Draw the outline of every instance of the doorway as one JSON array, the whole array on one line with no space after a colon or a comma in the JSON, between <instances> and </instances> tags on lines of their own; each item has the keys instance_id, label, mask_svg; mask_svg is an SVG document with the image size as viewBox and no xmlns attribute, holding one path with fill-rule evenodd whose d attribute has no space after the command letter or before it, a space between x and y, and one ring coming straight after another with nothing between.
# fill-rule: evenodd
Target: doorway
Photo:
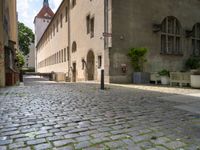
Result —
<instances>
[{"instance_id":1,"label":"doorway","mask_svg":"<svg viewBox=\"0 0 200 150\"><path fill-rule=\"evenodd\" d=\"M75 82L76 82L76 63L74 61L73 65L72 74L72 81Z\"/></svg>"},{"instance_id":2,"label":"doorway","mask_svg":"<svg viewBox=\"0 0 200 150\"><path fill-rule=\"evenodd\" d=\"M90 50L87 55L87 73L88 77L87 78L90 82L90 80L94 80L94 74L95 66L95 62L94 58L95 60L94 54L92 50Z\"/></svg>"}]
</instances>

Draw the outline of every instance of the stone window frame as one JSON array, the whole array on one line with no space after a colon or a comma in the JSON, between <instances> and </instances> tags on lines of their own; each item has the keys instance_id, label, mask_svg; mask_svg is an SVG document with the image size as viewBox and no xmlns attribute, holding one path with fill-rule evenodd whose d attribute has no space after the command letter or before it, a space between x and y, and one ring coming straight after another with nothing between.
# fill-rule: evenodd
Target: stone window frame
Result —
<instances>
[{"instance_id":1,"label":"stone window frame","mask_svg":"<svg viewBox=\"0 0 200 150\"><path fill-rule=\"evenodd\" d=\"M91 16L90 21L90 38L93 38L94 37L95 29L95 16L93 16L95 15ZM92 25L92 21L93 19L93 23Z\"/></svg>"},{"instance_id":2,"label":"stone window frame","mask_svg":"<svg viewBox=\"0 0 200 150\"><path fill-rule=\"evenodd\" d=\"M68 7L66 5L65 10L65 22L69 21L68 20Z\"/></svg>"},{"instance_id":3,"label":"stone window frame","mask_svg":"<svg viewBox=\"0 0 200 150\"><path fill-rule=\"evenodd\" d=\"M76 41L73 41L72 46L72 53L75 53L77 50L77 45Z\"/></svg>"},{"instance_id":4,"label":"stone window frame","mask_svg":"<svg viewBox=\"0 0 200 150\"><path fill-rule=\"evenodd\" d=\"M72 8L74 8L75 7L77 3L76 0L72 0Z\"/></svg>"},{"instance_id":5,"label":"stone window frame","mask_svg":"<svg viewBox=\"0 0 200 150\"><path fill-rule=\"evenodd\" d=\"M193 56L200 56L200 23L196 23L193 27L192 32L192 50Z\"/></svg>"},{"instance_id":6,"label":"stone window frame","mask_svg":"<svg viewBox=\"0 0 200 150\"><path fill-rule=\"evenodd\" d=\"M60 28L64 27L63 26L63 14L61 12L60 17Z\"/></svg>"},{"instance_id":7,"label":"stone window frame","mask_svg":"<svg viewBox=\"0 0 200 150\"><path fill-rule=\"evenodd\" d=\"M168 16L162 21L161 26L161 54L172 55L182 55L182 45L181 47L182 39L182 29L181 25L179 21L176 17L172 16Z\"/></svg>"}]
</instances>

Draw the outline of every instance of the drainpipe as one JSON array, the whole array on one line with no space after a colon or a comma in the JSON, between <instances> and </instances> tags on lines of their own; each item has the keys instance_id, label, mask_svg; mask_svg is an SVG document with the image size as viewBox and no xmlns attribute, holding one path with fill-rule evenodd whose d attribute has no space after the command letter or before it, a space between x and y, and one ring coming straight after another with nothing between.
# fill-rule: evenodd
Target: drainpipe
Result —
<instances>
[{"instance_id":1,"label":"drainpipe","mask_svg":"<svg viewBox=\"0 0 200 150\"><path fill-rule=\"evenodd\" d=\"M104 0L104 33L108 33L108 0ZM105 50L108 49L108 37L106 36L104 36L104 48Z\"/></svg>"},{"instance_id":2,"label":"drainpipe","mask_svg":"<svg viewBox=\"0 0 200 150\"><path fill-rule=\"evenodd\" d=\"M71 69L70 70L71 66L71 20L70 13L71 13L70 9L71 11L70 6L70 0L68 0L68 44L67 51L69 51L68 56L69 54L68 59L69 57L68 64L68 76L72 82L72 77L70 73Z\"/></svg>"}]
</instances>

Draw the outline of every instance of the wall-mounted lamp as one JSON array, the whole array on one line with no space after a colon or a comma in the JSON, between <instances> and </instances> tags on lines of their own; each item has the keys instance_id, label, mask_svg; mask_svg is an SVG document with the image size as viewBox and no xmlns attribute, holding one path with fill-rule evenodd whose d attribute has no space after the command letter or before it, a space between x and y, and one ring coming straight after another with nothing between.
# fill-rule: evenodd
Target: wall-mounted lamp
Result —
<instances>
[{"instance_id":1,"label":"wall-mounted lamp","mask_svg":"<svg viewBox=\"0 0 200 150\"><path fill-rule=\"evenodd\" d=\"M153 24L152 29L153 27L152 31L153 29L153 32L157 32L161 31L161 24Z\"/></svg>"}]
</instances>

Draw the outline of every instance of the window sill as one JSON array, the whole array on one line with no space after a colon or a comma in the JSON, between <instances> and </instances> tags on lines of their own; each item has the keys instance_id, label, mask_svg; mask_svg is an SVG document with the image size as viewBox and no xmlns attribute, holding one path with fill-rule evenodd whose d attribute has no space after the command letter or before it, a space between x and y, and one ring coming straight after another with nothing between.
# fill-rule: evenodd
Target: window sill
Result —
<instances>
[{"instance_id":1,"label":"window sill","mask_svg":"<svg viewBox=\"0 0 200 150\"><path fill-rule=\"evenodd\" d=\"M171 56L183 56L183 53L176 54L174 53L161 53L163 52L159 53L162 55Z\"/></svg>"}]
</instances>

